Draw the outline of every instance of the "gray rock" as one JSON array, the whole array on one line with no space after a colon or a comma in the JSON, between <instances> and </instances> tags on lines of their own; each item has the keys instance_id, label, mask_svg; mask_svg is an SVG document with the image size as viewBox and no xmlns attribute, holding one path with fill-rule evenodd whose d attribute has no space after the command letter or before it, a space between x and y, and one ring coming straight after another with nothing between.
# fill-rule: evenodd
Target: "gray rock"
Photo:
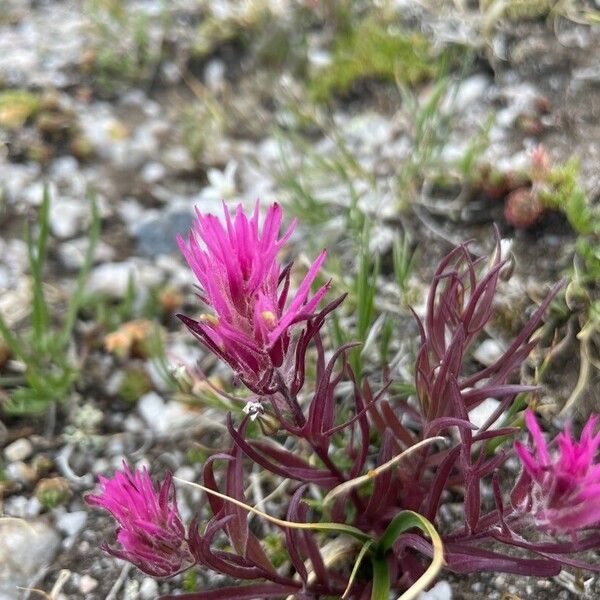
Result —
<instances>
[{"instance_id":1,"label":"gray rock","mask_svg":"<svg viewBox=\"0 0 600 600\"><path fill-rule=\"evenodd\" d=\"M225 79L226 71L226 65L221 59L213 59L207 63L204 73L204 81L207 87L212 90L217 90L222 86Z\"/></svg>"},{"instance_id":2,"label":"gray rock","mask_svg":"<svg viewBox=\"0 0 600 600\"><path fill-rule=\"evenodd\" d=\"M135 234L138 242L138 247L141 253L150 257L155 257L162 254L170 254L178 251L176 236L180 234L186 235L190 228L193 220L191 211L187 210L175 210L166 212L166 214L150 220L138 227Z\"/></svg>"},{"instance_id":3,"label":"gray rock","mask_svg":"<svg viewBox=\"0 0 600 600\"><path fill-rule=\"evenodd\" d=\"M42 203L44 192L46 185L42 181L38 181L26 187L19 196L19 200L23 201L30 206L38 206ZM56 185L51 181L47 186L51 198L56 198L57 194Z\"/></svg>"},{"instance_id":4,"label":"gray rock","mask_svg":"<svg viewBox=\"0 0 600 600\"><path fill-rule=\"evenodd\" d=\"M62 243L58 249L58 251L61 261L65 267L71 270L79 270L82 266L84 262L86 252L89 245L89 238L85 236ZM109 262L115 259L115 250L110 246L101 240L99 240L95 247L93 259L93 263Z\"/></svg>"},{"instance_id":5,"label":"gray rock","mask_svg":"<svg viewBox=\"0 0 600 600\"><path fill-rule=\"evenodd\" d=\"M27 438L19 438L7 446L4 450L4 455L7 460L11 462L18 461L22 461L30 457L34 449L31 443Z\"/></svg>"},{"instance_id":6,"label":"gray rock","mask_svg":"<svg viewBox=\"0 0 600 600\"><path fill-rule=\"evenodd\" d=\"M65 512L56 518L56 525L59 530L69 538L76 537L84 527L87 521L88 515L87 511L83 510L78 511Z\"/></svg>"},{"instance_id":7,"label":"gray rock","mask_svg":"<svg viewBox=\"0 0 600 600\"><path fill-rule=\"evenodd\" d=\"M0 183L0 189L3 195L9 203L15 203L21 197L23 190L29 187L32 183L40 174L40 165L31 163L27 164L16 164L8 163L4 164L2 157L0 157L0 168L3 174Z\"/></svg>"},{"instance_id":8,"label":"gray rock","mask_svg":"<svg viewBox=\"0 0 600 600\"><path fill-rule=\"evenodd\" d=\"M87 283L87 292L91 294L100 294L117 299L125 297L131 278L138 292L159 284L163 278L160 271L148 264L138 260L132 259L122 262L106 263L93 268Z\"/></svg>"},{"instance_id":9,"label":"gray rock","mask_svg":"<svg viewBox=\"0 0 600 600\"><path fill-rule=\"evenodd\" d=\"M60 544L60 537L52 527L42 520L27 521L14 519L0 519L0 600L14 600L18 595L16 588L29 585L43 567L52 562Z\"/></svg>"},{"instance_id":10,"label":"gray rock","mask_svg":"<svg viewBox=\"0 0 600 600\"><path fill-rule=\"evenodd\" d=\"M484 75L478 74L470 77L463 81L458 87L454 101L455 108L460 111L467 111L472 110L473 104L481 99L481 98L489 88L491 84L490 79Z\"/></svg>"}]
</instances>

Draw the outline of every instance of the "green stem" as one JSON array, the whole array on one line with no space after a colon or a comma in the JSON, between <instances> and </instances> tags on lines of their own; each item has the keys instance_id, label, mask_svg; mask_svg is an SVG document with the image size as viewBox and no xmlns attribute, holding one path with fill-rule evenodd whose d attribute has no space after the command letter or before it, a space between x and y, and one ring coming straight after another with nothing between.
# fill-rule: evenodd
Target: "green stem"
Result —
<instances>
[{"instance_id":1,"label":"green stem","mask_svg":"<svg viewBox=\"0 0 600 600\"><path fill-rule=\"evenodd\" d=\"M390 588L390 579L387 561L384 557L374 556L372 561L373 573L373 583L371 593L371 600L389 600Z\"/></svg>"}]
</instances>

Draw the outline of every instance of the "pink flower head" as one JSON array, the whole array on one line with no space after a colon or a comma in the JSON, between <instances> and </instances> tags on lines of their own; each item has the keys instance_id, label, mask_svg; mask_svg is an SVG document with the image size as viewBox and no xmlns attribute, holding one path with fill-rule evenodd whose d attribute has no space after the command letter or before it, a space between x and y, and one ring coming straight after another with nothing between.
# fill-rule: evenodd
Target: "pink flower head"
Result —
<instances>
[{"instance_id":1,"label":"pink flower head","mask_svg":"<svg viewBox=\"0 0 600 600\"><path fill-rule=\"evenodd\" d=\"M277 259L277 255L291 235L295 227L294 221L280 239L278 236L282 221L282 209L277 203L268 208L261 231L259 227L259 205L257 201L252 217L248 219L241 205L237 206L233 220L224 204L225 224L212 214L203 215L196 209L197 216L186 244L182 237L178 237L179 246L188 264L194 272L202 289L201 299L213 312L202 315L198 322L183 315L177 315L209 349L226 361L252 391L259 394L274 393L273 376L277 369L284 378L293 368L290 364L294 357L297 340L292 334L293 325L313 317L316 307L328 290L329 284L323 285L309 300L310 288L326 256L326 251L322 252L313 263L291 302L287 303L290 273L289 268L283 269Z\"/></svg>"},{"instance_id":2,"label":"pink flower head","mask_svg":"<svg viewBox=\"0 0 600 600\"><path fill-rule=\"evenodd\" d=\"M574 533L580 529L592 526L600 522L600 463L595 461L600 442L600 433L593 433L598 421L597 415L591 416L583 429L579 441L575 441L568 425L556 438L558 449L551 455L540 428L532 411L528 409L525 414L525 420L535 447L529 449L519 442L515 442L515 449L524 467L524 475L528 480L526 503L531 511L538 526L549 531Z\"/></svg>"},{"instance_id":3,"label":"pink flower head","mask_svg":"<svg viewBox=\"0 0 600 600\"><path fill-rule=\"evenodd\" d=\"M123 471L117 471L112 479L99 476L101 491L96 495L88 495L85 499L89 505L99 507L111 513L118 523L117 540L120 547L114 548L104 544L103 549L112 555L130 562L145 573L155 577L170 577L190 566L192 561L185 535L185 529L178 512L171 474L167 474L163 482L155 487L146 468L132 472L124 462Z\"/></svg>"}]
</instances>

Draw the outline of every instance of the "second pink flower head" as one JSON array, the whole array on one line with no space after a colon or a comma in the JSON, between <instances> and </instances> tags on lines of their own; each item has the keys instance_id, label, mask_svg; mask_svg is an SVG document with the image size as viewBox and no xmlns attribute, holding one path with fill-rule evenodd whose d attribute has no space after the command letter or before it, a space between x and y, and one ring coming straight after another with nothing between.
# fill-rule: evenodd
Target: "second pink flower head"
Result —
<instances>
[{"instance_id":1,"label":"second pink flower head","mask_svg":"<svg viewBox=\"0 0 600 600\"><path fill-rule=\"evenodd\" d=\"M524 469L520 486L521 490L517 503L522 508L531 512L538 527L547 531L572 534L600 523L600 465L597 455L600 444L600 433L594 433L598 420L597 416L591 416L584 427L579 441L574 440L569 425L557 436L555 442L556 450L551 454L532 410L526 410L525 421L533 442L533 447L527 447L519 442L515 442L515 449Z\"/></svg>"}]
</instances>

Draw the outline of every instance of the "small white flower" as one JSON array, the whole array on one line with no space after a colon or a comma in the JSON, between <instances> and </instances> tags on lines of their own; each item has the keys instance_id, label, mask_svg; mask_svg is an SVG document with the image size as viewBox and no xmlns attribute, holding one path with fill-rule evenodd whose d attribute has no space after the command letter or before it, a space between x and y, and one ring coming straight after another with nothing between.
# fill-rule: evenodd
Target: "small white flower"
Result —
<instances>
[{"instance_id":1,"label":"small white flower","mask_svg":"<svg viewBox=\"0 0 600 600\"><path fill-rule=\"evenodd\" d=\"M244 406L243 411L246 414L250 415L251 421L255 421L258 417L264 413L264 409L261 403L256 401L250 401Z\"/></svg>"},{"instance_id":2,"label":"small white flower","mask_svg":"<svg viewBox=\"0 0 600 600\"><path fill-rule=\"evenodd\" d=\"M207 171L208 184L200 193L200 199L204 201L210 200L214 200L218 201L231 198L235 196L237 190L235 180L235 176L238 166L237 161L230 160L223 171L213 168Z\"/></svg>"}]
</instances>

